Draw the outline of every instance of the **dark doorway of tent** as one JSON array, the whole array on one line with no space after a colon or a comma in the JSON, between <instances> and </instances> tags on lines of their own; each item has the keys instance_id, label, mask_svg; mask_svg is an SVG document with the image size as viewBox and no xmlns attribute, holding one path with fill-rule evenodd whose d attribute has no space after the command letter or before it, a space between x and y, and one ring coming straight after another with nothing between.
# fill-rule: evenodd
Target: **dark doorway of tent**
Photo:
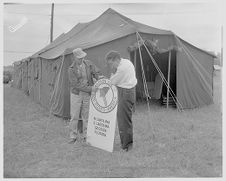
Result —
<instances>
[{"instance_id":1,"label":"dark doorway of tent","mask_svg":"<svg viewBox=\"0 0 226 181\"><path fill-rule=\"evenodd\" d=\"M130 51L130 59L134 65L136 70L136 75L138 82L136 88L136 99L137 103L144 103L147 99L145 94L143 78L142 73L142 68L141 57L143 62L143 68L149 95L151 96L148 98L150 105L155 106L166 106L167 102L167 87L168 75L168 71L170 71L169 76L170 83L170 87L175 95L176 97L176 50L173 50L163 52L159 52L153 51L152 47L146 46L154 59L158 67L155 66L144 45L139 48L135 48ZM169 92L169 98L168 105L171 107L176 107L175 101L173 99L171 94ZM162 73L166 81L165 84L159 73L158 68ZM169 52L171 51L170 68L169 67Z\"/></svg>"}]
</instances>

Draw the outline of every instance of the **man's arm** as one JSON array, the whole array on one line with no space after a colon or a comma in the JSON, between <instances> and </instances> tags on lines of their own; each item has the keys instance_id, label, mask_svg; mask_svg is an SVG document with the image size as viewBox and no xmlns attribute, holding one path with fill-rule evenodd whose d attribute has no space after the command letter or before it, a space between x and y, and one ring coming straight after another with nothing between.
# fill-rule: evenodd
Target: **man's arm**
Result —
<instances>
[{"instance_id":1,"label":"man's arm","mask_svg":"<svg viewBox=\"0 0 226 181\"><path fill-rule=\"evenodd\" d=\"M70 85L75 88L79 91L81 91L89 93L92 91L92 86L90 86L83 84L78 81L78 79L75 74L72 68L69 68L68 70L68 74Z\"/></svg>"},{"instance_id":2,"label":"man's arm","mask_svg":"<svg viewBox=\"0 0 226 181\"><path fill-rule=\"evenodd\" d=\"M97 80L99 80L101 78L102 74L99 69L100 68L96 68L98 67L92 63L91 63L90 67L91 69L91 73L94 79L95 78Z\"/></svg>"},{"instance_id":3,"label":"man's arm","mask_svg":"<svg viewBox=\"0 0 226 181\"><path fill-rule=\"evenodd\" d=\"M122 69L118 67L115 73L116 74L111 75L110 80L111 81L113 85L118 85L118 84L122 78L123 76L123 70Z\"/></svg>"}]
</instances>

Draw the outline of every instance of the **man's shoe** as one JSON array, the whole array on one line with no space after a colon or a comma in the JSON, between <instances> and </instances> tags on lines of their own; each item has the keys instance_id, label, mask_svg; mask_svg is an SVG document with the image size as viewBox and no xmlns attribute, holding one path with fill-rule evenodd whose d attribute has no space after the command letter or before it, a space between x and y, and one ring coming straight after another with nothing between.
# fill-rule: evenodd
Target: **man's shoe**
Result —
<instances>
[{"instance_id":1,"label":"man's shoe","mask_svg":"<svg viewBox=\"0 0 226 181\"><path fill-rule=\"evenodd\" d=\"M123 150L122 148L122 152L128 152L128 148L124 148Z\"/></svg>"},{"instance_id":2,"label":"man's shoe","mask_svg":"<svg viewBox=\"0 0 226 181\"><path fill-rule=\"evenodd\" d=\"M129 151L133 148L133 144L131 144L127 147L127 151Z\"/></svg>"},{"instance_id":3,"label":"man's shoe","mask_svg":"<svg viewBox=\"0 0 226 181\"><path fill-rule=\"evenodd\" d=\"M68 143L70 144L74 144L76 142L77 138L72 138Z\"/></svg>"},{"instance_id":4,"label":"man's shoe","mask_svg":"<svg viewBox=\"0 0 226 181\"><path fill-rule=\"evenodd\" d=\"M133 146L133 144L129 144L127 147L123 148L122 147L122 152L127 152L131 150Z\"/></svg>"},{"instance_id":5,"label":"man's shoe","mask_svg":"<svg viewBox=\"0 0 226 181\"><path fill-rule=\"evenodd\" d=\"M86 137L81 137L80 140L80 142L86 142Z\"/></svg>"}]
</instances>

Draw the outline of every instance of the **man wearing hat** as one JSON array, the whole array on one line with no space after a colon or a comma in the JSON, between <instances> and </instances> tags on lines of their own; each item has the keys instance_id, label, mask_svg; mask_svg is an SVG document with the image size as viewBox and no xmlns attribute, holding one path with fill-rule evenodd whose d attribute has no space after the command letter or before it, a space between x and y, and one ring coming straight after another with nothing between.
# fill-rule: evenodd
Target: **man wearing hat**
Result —
<instances>
[{"instance_id":1,"label":"man wearing hat","mask_svg":"<svg viewBox=\"0 0 226 181\"><path fill-rule=\"evenodd\" d=\"M70 139L69 143L73 143L77 140L85 140L87 126L89 111L89 106L90 96L93 88L92 86L94 85L94 81L99 79L100 73L96 66L90 61L85 59L86 54L81 48L77 48L73 50L73 61L72 65L68 68L69 81L71 89L71 119L69 124L70 134Z\"/></svg>"}]
</instances>

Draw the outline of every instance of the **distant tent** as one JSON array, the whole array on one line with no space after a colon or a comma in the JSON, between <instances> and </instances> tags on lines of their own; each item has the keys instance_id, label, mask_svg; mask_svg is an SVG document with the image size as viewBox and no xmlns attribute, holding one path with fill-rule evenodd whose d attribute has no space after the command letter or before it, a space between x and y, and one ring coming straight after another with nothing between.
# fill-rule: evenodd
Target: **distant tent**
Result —
<instances>
[{"instance_id":1,"label":"distant tent","mask_svg":"<svg viewBox=\"0 0 226 181\"><path fill-rule=\"evenodd\" d=\"M83 48L88 53L86 58L94 62L100 69L104 75L109 76L109 70L105 63L104 56L111 50L119 51L122 57L130 59L135 64L138 81L137 90L137 97L142 96L143 87L141 73L141 67L139 53L136 47L137 41L136 33L139 33L146 42L149 49L153 54L153 56L165 78L167 78L168 68L168 60L169 50L172 54L172 58L170 78L170 86L174 92L183 109L199 107L213 103L213 61L215 56L194 46L183 40L170 31L162 30L145 25L134 21L122 15L110 8L95 20L87 23L79 23L67 33L61 35L53 42L27 59L28 65L28 88L30 95L36 101L40 103L47 108L54 114L63 117L70 117L70 95L67 70L71 63L73 58L72 53L73 49L79 47ZM158 73L145 48L140 46L144 63L145 75L148 82L153 82ZM155 52L152 49L156 46L161 50L167 50L163 52L159 51ZM163 85L162 94L166 94L166 87ZM147 42L154 42L156 45L149 44ZM154 95L159 95L155 91Z\"/></svg>"},{"instance_id":2,"label":"distant tent","mask_svg":"<svg viewBox=\"0 0 226 181\"><path fill-rule=\"evenodd\" d=\"M17 62L15 62L14 65L13 80L12 86L19 89L24 90L22 91L26 92L28 88L28 84L27 77L28 79L27 73L28 69L27 65L27 61L21 60L23 61Z\"/></svg>"}]
</instances>

